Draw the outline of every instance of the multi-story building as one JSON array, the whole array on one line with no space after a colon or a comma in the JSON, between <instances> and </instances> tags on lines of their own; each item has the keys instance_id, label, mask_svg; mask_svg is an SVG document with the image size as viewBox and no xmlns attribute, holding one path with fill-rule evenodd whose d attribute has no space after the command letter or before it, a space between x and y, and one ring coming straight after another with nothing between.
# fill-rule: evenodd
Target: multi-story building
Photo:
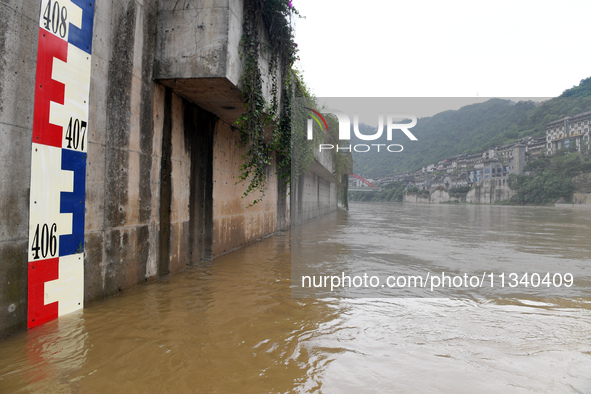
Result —
<instances>
[{"instance_id":1,"label":"multi-story building","mask_svg":"<svg viewBox=\"0 0 591 394\"><path fill-rule=\"evenodd\" d=\"M483 169L483 163L479 163L473 166L475 167L469 173L469 179L471 183L477 183L481 181L482 177Z\"/></svg>"},{"instance_id":2,"label":"multi-story building","mask_svg":"<svg viewBox=\"0 0 591 394\"><path fill-rule=\"evenodd\" d=\"M515 145L515 143L514 143L494 148L494 156L490 157L490 159L496 158L501 160L505 160L507 161L511 159L513 155L513 149Z\"/></svg>"},{"instance_id":3,"label":"multi-story building","mask_svg":"<svg viewBox=\"0 0 591 394\"><path fill-rule=\"evenodd\" d=\"M589 124L591 120L591 111L572 116L567 116L561 119L551 122L546 125L546 147L548 154L554 154L558 149L575 147L580 152L583 146L589 149Z\"/></svg>"},{"instance_id":4,"label":"multi-story building","mask_svg":"<svg viewBox=\"0 0 591 394\"><path fill-rule=\"evenodd\" d=\"M461 156L458 160L458 165L463 168L468 167L481 162L483 159L483 153L477 153L479 154L467 155L468 154Z\"/></svg>"},{"instance_id":5,"label":"multi-story building","mask_svg":"<svg viewBox=\"0 0 591 394\"><path fill-rule=\"evenodd\" d=\"M508 165L506 165L506 170L507 174L522 174L527 161L526 154L526 145L520 143L514 144Z\"/></svg>"},{"instance_id":6,"label":"multi-story building","mask_svg":"<svg viewBox=\"0 0 591 394\"><path fill-rule=\"evenodd\" d=\"M526 152L529 158L540 155L546 152L546 136L534 138L532 137L526 137L527 141L526 142Z\"/></svg>"}]
</instances>

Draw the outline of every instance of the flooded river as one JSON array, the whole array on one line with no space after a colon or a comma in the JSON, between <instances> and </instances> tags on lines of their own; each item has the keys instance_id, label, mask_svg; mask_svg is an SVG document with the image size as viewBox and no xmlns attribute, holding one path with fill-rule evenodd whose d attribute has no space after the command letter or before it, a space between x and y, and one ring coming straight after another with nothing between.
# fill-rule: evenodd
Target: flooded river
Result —
<instances>
[{"instance_id":1,"label":"flooded river","mask_svg":"<svg viewBox=\"0 0 591 394\"><path fill-rule=\"evenodd\" d=\"M378 204L352 204L350 212L339 212L220 257L214 261L117 296L0 342L0 392L182 392L227 393L313 392L332 393L406 393L591 392L591 298L588 291L590 254L591 212L587 210L477 206ZM496 294L496 288L477 294L470 289L433 293L422 292L411 297L379 286L358 294L314 288L316 298L301 298L299 277L302 273L337 275L342 271L348 275L427 272L459 275L469 268L471 273L551 269L576 272L571 297L562 297L538 286L534 295ZM291 262L291 247L296 260Z\"/></svg>"}]
</instances>

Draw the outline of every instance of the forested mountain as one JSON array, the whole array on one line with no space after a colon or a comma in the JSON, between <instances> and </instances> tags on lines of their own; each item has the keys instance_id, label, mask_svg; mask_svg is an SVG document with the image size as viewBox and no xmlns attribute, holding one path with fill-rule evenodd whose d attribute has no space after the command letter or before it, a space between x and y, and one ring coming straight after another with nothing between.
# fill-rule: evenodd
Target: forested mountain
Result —
<instances>
[{"instance_id":1,"label":"forested mountain","mask_svg":"<svg viewBox=\"0 0 591 394\"><path fill-rule=\"evenodd\" d=\"M583 80L581 80L579 85L572 88L566 90L562 93L560 97L591 97L591 77L590 77Z\"/></svg>"},{"instance_id":2,"label":"forested mountain","mask_svg":"<svg viewBox=\"0 0 591 394\"><path fill-rule=\"evenodd\" d=\"M419 141L411 141L404 137L391 141L387 141L385 132L381 139L371 142L353 139L352 144L378 143L383 144L397 143L404 146L404 151L399 153L378 152L374 149L365 153L353 152L354 172L367 178L375 178L418 169L424 166L455 155L478 153L493 147L512 143L516 139L528 136L538 137L545 135L545 124L568 115L574 115L591 110L591 77L581 81L580 85L564 91L561 96L543 102L523 101L517 102L501 99L491 99L483 103L469 105L453 111L446 111L427 118L420 118L416 126L410 129ZM361 130L376 130L364 125L360 125Z\"/></svg>"}]
</instances>

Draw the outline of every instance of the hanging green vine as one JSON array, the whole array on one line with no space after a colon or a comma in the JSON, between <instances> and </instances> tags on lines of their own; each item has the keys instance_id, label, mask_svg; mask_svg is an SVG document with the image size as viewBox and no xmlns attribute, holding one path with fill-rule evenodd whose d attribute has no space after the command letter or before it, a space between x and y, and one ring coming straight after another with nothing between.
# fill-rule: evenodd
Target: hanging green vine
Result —
<instances>
[{"instance_id":1,"label":"hanging green vine","mask_svg":"<svg viewBox=\"0 0 591 394\"><path fill-rule=\"evenodd\" d=\"M324 114L324 119L327 124L327 129L320 127L313 134L313 140L307 140L307 122L310 117L309 107L323 113L324 112L314 96L309 91L299 74L295 73L292 75L295 84L294 97L296 104L292 106L291 113L292 124L291 129L291 177L293 181L308 171L313 161L317 159L318 149L319 144L329 144L339 148L330 151L333 172L338 189L344 187L343 176L352 170L352 160L351 153L345 147L349 145L349 141L339 140L339 122L335 115L329 114Z\"/></svg>"},{"instance_id":2,"label":"hanging green vine","mask_svg":"<svg viewBox=\"0 0 591 394\"><path fill-rule=\"evenodd\" d=\"M289 146L291 125L290 108L291 85L290 80L291 69L296 58L297 46L294 41L290 18L298 13L287 0L245 0L243 33L241 43L241 54L244 61L244 71L240 82L244 105L244 112L237 122L246 151L243 157L244 161L241 167L240 181L249 181L244 197L258 190L262 195L251 204L256 204L264 194L268 168L275 154L279 159L278 165L281 176L289 182ZM271 80L271 102L267 104L262 91L263 86L260 59L260 50L266 51L270 58L268 70ZM262 28L268 37L264 46L260 34L264 34ZM272 130L270 138L265 134L268 129ZM277 97L280 91L282 97Z\"/></svg>"},{"instance_id":3,"label":"hanging green vine","mask_svg":"<svg viewBox=\"0 0 591 394\"><path fill-rule=\"evenodd\" d=\"M294 97L296 104L292 106L291 121L291 130L292 129L290 145L290 158L291 164L290 181L299 177L308 171L309 167L315 158L315 151L314 147L323 142L324 138L323 131L313 134L313 140L307 140L307 121L309 117L309 111L305 108L318 108L316 99L310 92L300 76L295 72L293 76L294 90Z\"/></svg>"},{"instance_id":4,"label":"hanging green vine","mask_svg":"<svg viewBox=\"0 0 591 394\"><path fill-rule=\"evenodd\" d=\"M324 134L315 134L313 141L307 140L306 125L309 114L305 107L318 108L315 97L311 94L303 82L301 76L292 67L297 57L297 45L294 40L292 25L292 17L299 14L293 7L290 0L244 0L244 21L241 45L241 54L244 61L244 70L240 83L244 104L244 111L237 123L246 150L240 170L239 181L249 182L243 197L255 192L260 192L259 196L251 204L256 204L264 195L264 190L270 165L274 160L277 164L277 173L286 185L307 171L315 158L314 146L327 141L339 146L337 133L339 121L326 117L331 126ZM262 51L268 54L269 62L267 69L271 86L270 102L265 101L260 60ZM333 161L337 183L341 183L342 175L350 165L350 154L346 155L334 153ZM300 100L297 105L293 105L295 100Z\"/></svg>"}]
</instances>

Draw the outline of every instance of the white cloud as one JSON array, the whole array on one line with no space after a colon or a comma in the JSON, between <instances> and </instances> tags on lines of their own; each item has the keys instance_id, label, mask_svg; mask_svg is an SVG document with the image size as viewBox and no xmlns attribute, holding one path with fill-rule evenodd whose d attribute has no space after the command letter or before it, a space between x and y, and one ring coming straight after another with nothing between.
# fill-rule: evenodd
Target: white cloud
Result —
<instances>
[{"instance_id":1,"label":"white cloud","mask_svg":"<svg viewBox=\"0 0 591 394\"><path fill-rule=\"evenodd\" d=\"M368 0L364 1L306 0L294 0L294 5L305 18L296 21L296 39L299 45L301 61L298 67L303 70L305 80L315 94L320 97L372 97L418 97L422 96L451 97L473 96L496 97L540 97L557 96L565 89L577 84L582 79L591 76L591 53L588 49L590 1L497 0L493 1L463 0Z\"/></svg>"}]
</instances>

